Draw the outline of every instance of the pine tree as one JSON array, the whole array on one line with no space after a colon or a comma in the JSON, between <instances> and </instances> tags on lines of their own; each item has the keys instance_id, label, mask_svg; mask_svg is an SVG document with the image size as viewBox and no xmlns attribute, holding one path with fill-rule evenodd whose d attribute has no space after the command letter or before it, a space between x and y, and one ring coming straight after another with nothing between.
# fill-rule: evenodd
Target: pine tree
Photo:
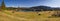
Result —
<instances>
[{"instance_id":1,"label":"pine tree","mask_svg":"<svg viewBox=\"0 0 60 21\"><path fill-rule=\"evenodd\" d=\"M5 5L4 0L3 0L1 5L1 9L5 9Z\"/></svg>"}]
</instances>

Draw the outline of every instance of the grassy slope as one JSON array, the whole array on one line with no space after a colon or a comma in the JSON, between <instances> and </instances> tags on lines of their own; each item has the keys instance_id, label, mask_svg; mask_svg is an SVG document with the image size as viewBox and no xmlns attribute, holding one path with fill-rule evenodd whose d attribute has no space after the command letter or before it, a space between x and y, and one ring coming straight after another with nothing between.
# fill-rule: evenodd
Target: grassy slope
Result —
<instances>
[{"instance_id":1,"label":"grassy slope","mask_svg":"<svg viewBox=\"0 0 60 21\"><path fill-rule=\"evenodd\" d=\"M59 19L60 19L60 18L52 18L48 18L50 15L54 13L54 11L46 11L44 12L45 11L41 12L38 13L42 15L38 15L37 12L18 12L12 13L12 11L3 11L1 12L0 10L0 21L60 21ZM49 14L49 12L50 12L50 13Z\"/></svg>"}]
</instances>

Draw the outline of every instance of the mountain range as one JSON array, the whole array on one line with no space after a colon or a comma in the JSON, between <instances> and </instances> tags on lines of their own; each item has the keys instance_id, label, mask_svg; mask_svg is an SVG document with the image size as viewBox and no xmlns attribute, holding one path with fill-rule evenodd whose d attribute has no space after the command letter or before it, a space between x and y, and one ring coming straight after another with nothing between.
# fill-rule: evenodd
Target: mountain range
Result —
<instances>
[{"instance_id":1,"label":"mountain range","mask_svg":"<svg viewBox=\"0 0 60 21\"><path fill-rule=\"evenodd\" d=\"M60 8L52 8L48 6L33 6L35 7L25 8L19 8L20 10L29 11L42 11L40 10L47 11L58 10L60 10ZM17 8L9 7L7 8L14 9L19 9Z\"/></svg>"}]
</instances>

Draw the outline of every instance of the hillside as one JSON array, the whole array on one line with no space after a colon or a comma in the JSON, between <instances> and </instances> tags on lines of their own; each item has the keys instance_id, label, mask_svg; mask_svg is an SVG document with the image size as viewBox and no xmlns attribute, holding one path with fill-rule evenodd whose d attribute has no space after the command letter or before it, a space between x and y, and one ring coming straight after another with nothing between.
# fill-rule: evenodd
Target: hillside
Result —
<instances>
[{"instance_id":1,"label":"hillside","mask_svg":"<svg viewBox=\"0 0 60 21\"><path fill-rule=\"evenodd\" d=\"M60 19L60 18L55 18L56 17L50 18L47 17L52 16L50 15L54 14L55 11L45 11L37 13L38 12L21 12L23 11L19 12L12 13L12 11L8 11L6 10L4 11L0 11L0 21L60 21L59 19ZM40 14L42 15L37 15ZM50 12L50 13L49 14L49 12Z\"/></svg>"}]
</instances>

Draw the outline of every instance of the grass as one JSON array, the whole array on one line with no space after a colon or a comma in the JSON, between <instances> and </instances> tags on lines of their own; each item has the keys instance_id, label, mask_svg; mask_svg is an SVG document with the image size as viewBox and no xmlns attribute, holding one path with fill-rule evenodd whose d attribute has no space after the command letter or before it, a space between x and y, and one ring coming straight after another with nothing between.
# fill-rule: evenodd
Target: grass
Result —
<instances>
[{"instance_id":1,"label":"grass","mask_svg":"<svg viewBox=\"0 0 60 21\"><path fill-rule=\"evenodd\" d=\"M48 18L50 16L53 14L54 14L55 11L44 11L40 12L37 14L37 12L21 12L23 11L19 12L16 12L12 13L12 11L8 11L6 10L2 12L0 12L0 21L60 21L59 19L60 19L60 18ZM39 14L40 14L42 15L37 15Z\"/></svg>"}]
</instances>

